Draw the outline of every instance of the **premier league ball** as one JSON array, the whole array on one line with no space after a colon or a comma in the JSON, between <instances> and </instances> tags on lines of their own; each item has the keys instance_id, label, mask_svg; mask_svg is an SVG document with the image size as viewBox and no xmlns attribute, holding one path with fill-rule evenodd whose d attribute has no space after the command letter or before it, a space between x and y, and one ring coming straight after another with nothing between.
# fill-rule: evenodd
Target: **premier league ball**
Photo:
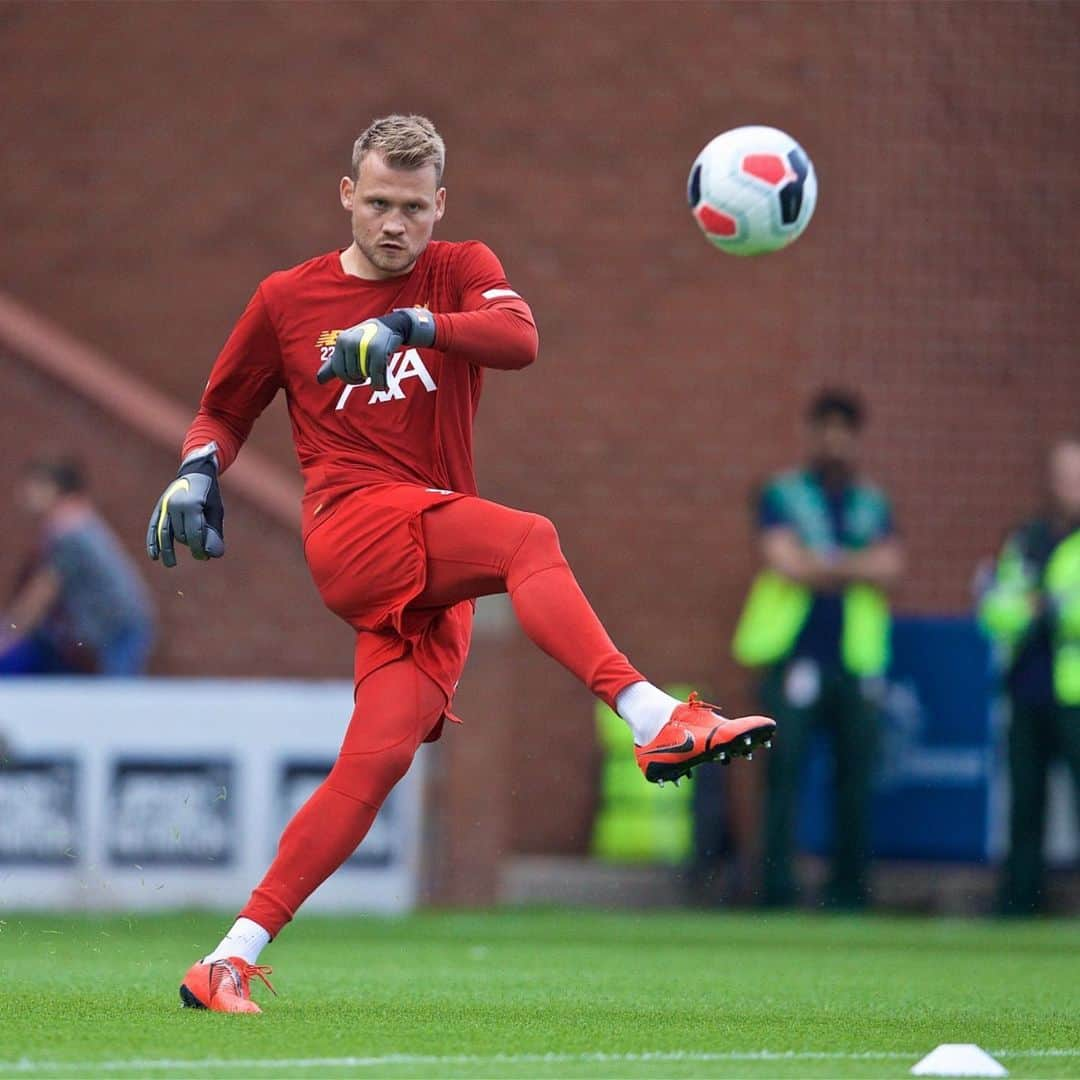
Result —
<instances>
[{"instance_id":1,"label":"premier league ball","mask_svg":"<svg viewBox=\"0 0 1080 1080\"><path fill-rule=\"evenodd\" d=\"M799 144L783 131L765 126L745 126L728 131L712 139L699 154L689 175L688 196L692 213L707 239L722 251L738 255L754 255L775 251L792 243L804 231L813 214L817 196L817 180L811 160Z\"/></svg>"}]
</instances>

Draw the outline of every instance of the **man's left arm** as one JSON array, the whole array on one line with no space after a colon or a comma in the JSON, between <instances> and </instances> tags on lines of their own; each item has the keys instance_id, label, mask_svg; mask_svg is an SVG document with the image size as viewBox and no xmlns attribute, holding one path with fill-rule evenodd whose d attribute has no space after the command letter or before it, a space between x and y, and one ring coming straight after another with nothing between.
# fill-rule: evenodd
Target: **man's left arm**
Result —
<instances>
[{"instance_id":1,"label":"man's left arm","mask_svg":"<svg viewBox=\"0 0 1080 1080\"><path fill-rule=\"evenodd\" d=\"M499 260L485 244L475 241L460 245L453 270L458 284L461 308L455 313L436 313L434 348L450 352L478 366L507 370L524 368L535 360L538 352L538 333L530 307L510 284Z\"/></svg>"},{"instance_id":2,"label":"man's left arm","mask_svg":"<svg viewBox=\"0 0 1080 1080\"><path fill-rule=\"evenodd\" d=\"M892 510L886 499L882 496L882 517L874 539L864 548L848 553L842 560L840 571L848 581L866 583L886 591L891 591L897 587L905 569L905 559L903 547L896 533Z\"/></svg>"},{"instance_id":3,"label":"man's left arm","mask_svg":"<svg viewBox=\"0 0 1080 1080\"><path fill-rule=\"evenodd\" d=\"M477 366L508 370L524 368L536 359L539 338L530 308L509 284L502 267L493 252L478 241L460 245L452 269L459 297L459 311L435 314L424 308L401 308L340 331L332 354L316 374L321 384L335 377L351 385L370 381L374 390L386 390L388 361L400 347L430 348L449 353Z\"/></svg>"},{"instance_id":4,"label":"man's left arm","mask_svg":"<svg viewBox=\"0 0 1080 1080\"><path fill-rule=\"evenodd\" d=\"M861 550L848 554L843 563L843 575L851 581L868 583L887 591L897 587L905 569L904 551L899 541L895 536L889 536Z\"/></svg>"}]
</instances>

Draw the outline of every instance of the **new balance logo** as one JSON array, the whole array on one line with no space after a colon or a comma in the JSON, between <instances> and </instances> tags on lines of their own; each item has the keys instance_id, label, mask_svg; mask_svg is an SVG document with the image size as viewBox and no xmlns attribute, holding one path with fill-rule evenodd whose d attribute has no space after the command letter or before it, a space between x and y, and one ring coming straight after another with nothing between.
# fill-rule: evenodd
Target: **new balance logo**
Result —
<instances>
[{"instance_id":1,"label":"new balance logo","mask_svg":"<svg viewBox=\"0 0 1080 1080\"><path fill-rule=\"evenodd\" d=\"M387 365L387 391L372 391L367 404L374 405L389 402L393 400L405 400L406 394L402 384L409 379L418 379L429 394L437 389L437 385L416 349L411 348L394 353ZM370 386L370 379L363 383L352 385L345 385L336 405L336 411L343 410L353 391Z\"/></svg>"}]
</instances>

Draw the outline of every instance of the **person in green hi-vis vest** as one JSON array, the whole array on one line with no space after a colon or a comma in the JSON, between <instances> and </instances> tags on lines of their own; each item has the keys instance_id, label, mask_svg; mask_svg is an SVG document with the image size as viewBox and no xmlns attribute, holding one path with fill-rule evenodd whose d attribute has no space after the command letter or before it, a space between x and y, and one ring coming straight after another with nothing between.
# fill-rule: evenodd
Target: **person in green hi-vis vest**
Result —
<instances>
[{"instance_id":1,"label":"person in green hi-vis vest","mask_svg":"<svg viewBox=\"0 0 1080 1080\"><path fill-rule=\"evenodd\" d=\"M598 741L601 753L598 809L594 822L591 849L596 857L611 863L664 863L679 866L692 858L694 829L692 779L666 789L654 784L644 783L633 754L634 736L622 719L603 702L597 702L595 709ZM688 685L664 685L665 693L685 699L692 690Z\"/></svg>"},{"instance_id":2,"label":"person in green hi-vis vest","mask_svg":"<svg viewBox=\"0 0 1080 1080\"><path fill-rule=\"evenodd\" d=\"M861 399L847 390L822 390L807 409L811 453L806 467L773 476L761 489L756 509L763 569L754 580L734 635L733 650L737 662L761 671L760 700L778 722L778 737L770 755L764 829L762 899L769 906L793 904L798 894L792 866L798 788L812 730L827 727L833 739L836 785L833 872L826 900L836 907L859 908L868 902L869 806L877 729L877 712L872 691L889 664L891 616L887 594L902 576L903 556L887 497L858 473L858 448L865 415Z\"/></svg>"},{"instance_id":3,"label":"person in green hi-vis vest","mask_svg":"<svg viewBox=\"0 0 1080 1080\"><path fill-rule=\"evenodd\" d=\"M1004 660L1004 686L1010 705L1008 756L1011 783L1010 844L998 898L1002 914L1033 914L1043 907L1043 854L1048 766L1058 754L1067 761L1080 797L1080 438L1069 438L1055 445L1048 456L1048 506L1042 514L1020 526L1009 536L999 557L994 577L979 606L980 623L1000 647Z\"/></svg>"}]
</instances>

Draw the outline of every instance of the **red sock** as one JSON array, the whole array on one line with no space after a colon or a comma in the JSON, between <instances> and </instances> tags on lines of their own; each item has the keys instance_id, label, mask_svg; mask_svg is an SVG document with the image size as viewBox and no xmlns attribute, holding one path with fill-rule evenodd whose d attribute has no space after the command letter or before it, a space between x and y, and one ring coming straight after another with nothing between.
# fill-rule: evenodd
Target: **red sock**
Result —
<instances>
[{"instance_id":1,"label":"red sock","mask_svg":"<svg viewBox=\"0 0 1080 1080\"><path fill-rule=\"evenodd\" d=\"M303 901L353 853L368 831L386 796L408 769L419 746L441 717L447 703L439 687L407 658L381 667L357 685L354 712L337 761L327 778L290 820L282 835L276 858L240 915L256 922L274 937L290 921Z\"/></svg>"},{"instance_id":2,"label":"red sock","mask_svg":"<svg viewBox=\"0 0 1080 1080\"><path fill-rule=\"evenodd\" d=\"M612 707L618 691L644 678L616 648L580 588L562 552L554 525L546 518L470 496L425 512L422 519L427 556L428 575L424 593L413 603L415 607L438 607L468 598L508 592L518 620L531 640L585 683L591 691Z\"/></svg>"}]
</instances>

